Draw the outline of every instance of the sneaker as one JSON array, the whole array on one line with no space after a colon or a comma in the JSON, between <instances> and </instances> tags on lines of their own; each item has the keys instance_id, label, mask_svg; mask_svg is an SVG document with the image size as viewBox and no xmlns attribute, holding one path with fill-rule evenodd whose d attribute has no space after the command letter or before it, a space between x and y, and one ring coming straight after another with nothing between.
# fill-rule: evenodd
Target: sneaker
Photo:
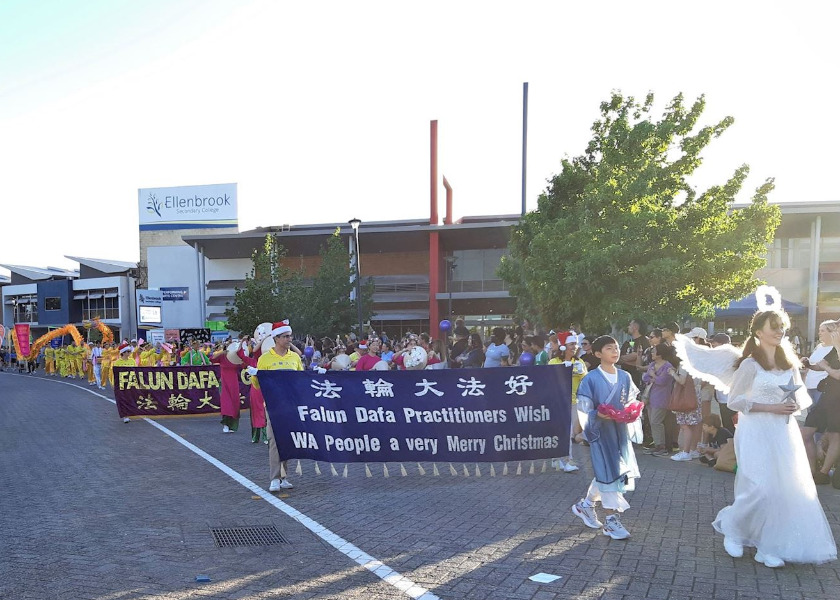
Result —
<instances>
[{"instance_id":1,"label":"sneaker","mask_svg":"<svg viewBox=\"0 0 840 600\"><path fill-rule=\"evenodd\" d=\"M130 422L130 418L126 417L124 417L123 420L124 423L128 423Z\"/></svg>"},{"instance_id":2,"label":"sneaker","mask_svg":"<svg viewBox=\"0 0 840 600\"><path fill-rule=\"evenodd\" d=\"M690 457L692 460L697 459L701 456L700 452L696 450L693 450L689 452Z\"/></svg>"},{"instance_id":3,"label":"sneaker","mask_svg":"<svg viewBox=\"0 0 840 600\"><path fill-rule=\"evenodd\" d=\"M280 488L287 489L292 489L294 486L287 479L283 478L280 483Z\"/></svg>"},{"instance_id":4,"label":"sneaker","mask_svg":"<svg viewBox=\"0 0 840 600\"><path fill-rule=\"evenodd\" d=\"M756 562L763 563L766 567L771 568L777 568L784 567L785 563L782 559L769 555L765 555L760 552L762 551L756 551L755 558Z\"/></svg>"},{"instance_id":5,"label":"sneaker","mask_svg":"<svg viewBox=\"0 0 840 600\"><path fill-rule=\"evenodd\" d=\"M572 513L580 518L586 526L593 529L597 529L603 527L603 524L599 521L594 507L589 507L584 505L582 500L572 506Z\"/></svg>"},{"instance_id":6,"label":"sneaker","mask_svg":"<svg viewBox=\"0 0 840 600\"><path fill-rule=\"evenodd\" d=\"M267 489L271 492L276 492L280 491L281 487L281 481L278 479L273 479L270 484L269 488Z\"/></svg>"},{"instance_id":7,"label":"sneaker","mask_svg":"<svg viewBox=\"0 0 840 600\"><path fill-rule=\"evenodd\" d=\"M623 526L617 516L613 514L608 516L605 524L602 530L603 534L617 540L623 540L629 538L630 536L629 532Z\"/></svg>"},{"instance_id":8,"label":"sneaker","mask_svg":"<svg viewBox=\"0 0 840 600\"><path fill-rule=\"evenodd\" d=\"M678 452L678 453L670 457L672 461L691 461L692 459L690 454L686 452Z\"/></svg>"},{"instance_id":9,"label":"sneaker","mask_svg":"<svg viewBox=\"0 0 840 600\"><path fill-rule=\"evenodd\" d=\"M579 471L579 467L573 463L573 461L569 460L571 461L566 462L564 466L563 467L563 471L567 473L571 473Z\"/></svg>"},{"instance_id":10,"label":"sneaker","mask_svg":"<svg viewBox=\"0 0 840 600\"><path fill-rule=\"evenodd\" d=\"M731 557L735 558L739 558L743 556L744 549L743 546L732 541L725 537L724 540L724 547L726 551Z\"/></svg>"},{"instance_id":11,"label":"sneaker","mask_svg":"<svg viewBox=\"0 0 840 600\"><path fill-rule=\"evenodd\" d=\"M230 433L231 431L228 425L224 425L223 428L222 432L225 433Z\"/></svg>"},{"instance_id":12,"label":"sneaker","mask_svg":"<svg viewBox=\"0 0 840 600\"><path fill-rule=\"evenodd\" d=\"M670 455L670 451L666 448L662 447L657 449L652 453L652 456L659 457L666 457Z\"/></svg>"}]
</instances>

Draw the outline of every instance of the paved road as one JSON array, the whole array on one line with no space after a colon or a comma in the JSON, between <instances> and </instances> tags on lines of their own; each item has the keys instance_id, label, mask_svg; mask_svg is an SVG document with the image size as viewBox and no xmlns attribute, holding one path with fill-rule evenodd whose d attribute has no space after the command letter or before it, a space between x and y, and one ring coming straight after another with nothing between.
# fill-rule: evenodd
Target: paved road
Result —
<instances>
[{"instance_id":1,"label":"paved road","mask_svg":"<svg viewBox=\"0 0 840 600\"><path fill-rule=\"evenodd\" d=\"M128 600L192 598L403 599L410 597L363 567L259 495L148 422L121 423L108 393L54 379L0 372L0 598ZM642 476L624 521L634 536L627 542L614 541L586 528L568 512L591 478L584 449L576 449L585 465L580 474L550 472L528 475L528 463L521 476L491 477L485 464L481 476L450 476L448 465L439 465L441 476L419 474L416 465L406 465L408 476L400 476L399 465L389 465L390 478L382 477L381 465L367 479L363 465L350 465L348 478L331 476L328 464L316 476L313 462L302 461L303 476L291 475L295 486L282 501L441 599L716 599L840 599L840 563L769 570L748 558L730 559L710 525L717 511L731 500L734 477L699 465L639 456ZM261 487L268 484L267 446L249 443L246 412L242 432L223 436L216 418L169 419L157 422ZM289 543L255 548L216 548L209 528L274 525ZM819 492L836 538L840 539L840 491L822 485ZM535 584L526 578L541 571L563 576L552 584ZM196 583L198 574L210 575L211 583Z\"/></svg>"}]
</instances>

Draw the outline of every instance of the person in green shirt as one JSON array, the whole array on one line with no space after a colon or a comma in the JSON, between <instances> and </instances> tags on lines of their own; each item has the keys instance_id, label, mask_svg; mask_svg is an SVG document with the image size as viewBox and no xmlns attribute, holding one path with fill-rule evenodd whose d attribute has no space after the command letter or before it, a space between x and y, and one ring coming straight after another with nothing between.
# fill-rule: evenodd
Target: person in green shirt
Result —
<instances>
[{"instance_id":1,"label":"person in green shirt","mask_svg":"<svg viewBox=\"0 0 840 600\"><path fill-rule=\"evenodd\" d=\"M534 365L547 365L550 358L545 350L545 340L544 336L540 334L537 334L531 337L531 346L530 350L534 355Z\"/></svg>"},{"instance_id":2,"label":"person in green shirt","mask_svg":"<svg viewBox=\"0 0 840 600\"><path fill-rule=\"evenodd\" d=\"M210 365L211 363L210 358L200 348L200 343L194 339L190 341L190 349L182 356L180 364L183 366L193 366Z\"/></svg>"}]
</instances>

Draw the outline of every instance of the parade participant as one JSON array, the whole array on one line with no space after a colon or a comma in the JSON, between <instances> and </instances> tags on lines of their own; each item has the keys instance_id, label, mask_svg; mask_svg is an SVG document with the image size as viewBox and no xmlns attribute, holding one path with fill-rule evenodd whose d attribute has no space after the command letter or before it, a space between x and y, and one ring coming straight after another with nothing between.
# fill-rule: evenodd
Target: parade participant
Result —
<instances>
[{"instance_id":1,"label":"parade participant","mask_svg":"<svg viewBox=\"0 0 840 600\"><path fill-rule=\"evenodd\" d=\"M619 346L616 340L610 336L600 336L592 344L592 350L601 362L599 367L584 376L577 391L577 411L587 440L590 445L592 466L595 476L589 486L586 496L572 507L573 514L581 518L586 526L594 529L602 528L602 534L617 540L628 539L630 535L617 516L631 507L623 495L635 488L635 481L640 475L632 443L633 439L641 440L641 427L638 420L629 424L614 420L598 410L599 406L604 405L620 411L634 400L639 392L628 373L616 367L620 354ZM597 501L609 512L604 525L599 521L595 508Z\"/></svg>"},{"instance_id":2,"label":"parade participant","mask_svg":"<svg viewBox=\"0 0 840 600\"><path fill-rule=\"evenodd\" d=\"M133 356L134 348L127 342L123 342L118 349L119 359L113 363L113 367L136 367L136 362ZM130 417L124 417L122 422L127 423L130 421Z\"/></svg>"},{"instance_id":3,"label":"parade participant","mask_svg":"<svg viewBox=\"0 0 840 600\"><path fill-rule=\"evenodd\" d=\"M188 365L197 366L210 364L210 359L201 349L199 341L193 339L190 342L189 348L182 356L180 365Z\"/></svg>"},{"instance_id":4,"label":"parade participant","mask_svg":"<svg viewBox=\"0 0 840 600\"><path fill-rule=\"evenodd\" d=\"M94 342L90 355L91 369L93 373L95 385L100 389L104 389L104 385L102 383L102 362L103 350L99 342Z\"/></svg>"},{"instance_id":5,"label":"parade participant","mask_svg":"<svg viewBox=\"0 0 840 600\"><path fill-rule=\"evenodd\" d=\"M56 350L56 358L59 371L59 376L65 378L70 378L70 360L67 351L69 349L63 346Z\"/></svg>"},{"instance_id":6,"label":"parade participant","mask_svg":"<svg viewBox=\"0 0 840 600\"><path fill-rule=\"evenodd\" d=\"M816 490L802 438L794 415L812 403L804 387L799 372L800 363L784 336L790 322L782 307L781 297L776 289L762 285L756 293L759 309L752 318L747 341L741 351L726 344L714 349L697 345L683 337L677 338L675 345L685 368L694 375L729 393L728 407L740 413L735 433L735 449L737 464L734 502L719 512L713 524L715 530L724 535L724 549L734 558L743 556L745 546L756 547L755 560L771 568L783 567L786 562L820 564L837 559L836 546Z\"/></svg>"},{"instance_id":7,"label":"parade participant","mask_svg":"<svg viewBox=\"0 0 840 600\"><path fill-rule=\"evenodd\" d=\"M377 353L379 349L379 344L378 340L373 340L369 342L367 340L363 340L358 346L358 350L360 357L355 366L355 371L369 371L373 369L374 365L381 360Z\"/></svg>"},{"instance_id":8,"label":"parade participant","mask_svg":"<svg viewBox=\"0 0 840 600\"><path fill-rule=\"evenodd\" d=\"M165 343L161 343L160 346L160 363L159 363L161 367L167 367L172 366L173 358L173 348L171 344Z\"/></svg>"},{"instance_id":9,"label":"parade participant","mask_svg":"<svg viewBox=\"0 0 840 600\"><path fill-rule=\"evenodd\" d=\"M577 392L583 378L587 373L586 365L577 355L577 336L571 331L567 336L563 346L560 346L562 354L554 357L548 361L547 365L563 365L572 368L571 409L571 425L570 436L573 442L583 438L576 437L583 432L577 413ZM559 459L559 466L568 474L579 470L570 454ZM537 338L542 336L533 336Z\"/></svg>"},{"instance_id":10,"label":"parade participant","mask_svg":"<svg viewBox=\"0 0 840 600\"><path fill-rule=\"evenodd\" d=\"M45 349L45 374L48 376L56 376L55 350L49 343Z\"/></svg>"},{"instance_id":11,"label":"parade participant","mask_svg":"<svg viewBox=\"0 0 840 600\"><path fill-rule=\"evenodd\" d=\"M223 429L222 433L232 433L238 430L240 415L239 376L242 369L242 362L236 363L228 358L227 349L220 349L210 357L211 363L220 365L221 375L221 409Z\"/></svg>"},{"instance_id":12,"label":"parade participant","mask_svg":"<svg viewBox=\"0 0 840 600\"><path fill-rule=\"evenodd\" d=\"M84 367L88 382L90 386L98 385L94 370L94 362L93 351L96 346L96 343L88 343L84 345L85 352L84 357L85 366Z\"/></svg>"},{"instance_id":13,"label":"parade participant","mask_svg":"<svg viewBox=\"0 0 840 600\"><path fill-rule=\"evenodd\" d=\"M153 367L158 366L159 358L159 350L150 343L146 343L139 354L140 360L140 366L149 367Z\"/></svg>"},{"instance_id":14,"label":"parade participant","mask_svg":"<svg viewBox=\"0 0 840 600\"><path fill-rule=\"evenodd\" d=\"M275 343L274 347L260 356L257 367L249 367L248 371L252 376L252 386L259 388L258 371L267 370L292 370L303 371L303 366L299 355L290 350L292 339L292 328L286 323L275 323L271 333ZM267 432L269 441L270 481L269 491L274 492L284 489L289 489L294 486L287 480L286 461L280 459L269 415L266 413Z\"/></svg>"},{"instance_id":15,"label":"parade participant","mask_svg":"<svg viewBox=\"0 0 840 600\"><path fill-rule=\"evenodd\" d=\"M102 367L103 387L109 382L112 388L114 387L113 369L113 365L119 358L119 352L115 343L111 343L103 350Z\"/></svg>"},{"instance_id":16,"label":"parade participant","mask_svg":"<svg viewBox=\"0 0 840 600\"><path fill-rule=\"evenodd\" d=\"M268 445L268 436L266 430L266 413L264 399L261 390L251 383L249 396L251 427L251 443L257 443L261 441ZM266 338L270 339L271 323L263 323L256 328L255 337L250 341L254 342L254 346L249 353L249 341L247 337L243 337L240 347L237 351L237 356L246 367L256 368L262 352L261 345Z\"/></svg>"},{"instance_id":17,"label":"parade participant","mask_svg":"<svg viewBox=\"0 0 840 600\"><path fill-rule=\"evenodd\" d=\"M84 358L86 352L84 347L80 345L78 346L74 345L74 346L69 347L73 349L72 358L73 356L73 365L74 373L78 378L82 378L84 374L83 366L83 362Z\"/></svg>"}]
</instances>

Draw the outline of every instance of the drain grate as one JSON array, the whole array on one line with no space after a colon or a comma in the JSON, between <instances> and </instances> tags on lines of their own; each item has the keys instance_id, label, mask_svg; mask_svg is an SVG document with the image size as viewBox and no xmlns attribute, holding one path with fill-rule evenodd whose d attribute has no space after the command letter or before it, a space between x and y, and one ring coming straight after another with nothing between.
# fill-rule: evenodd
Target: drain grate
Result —
<instances>
[{"instance_id":1,"label":"drain grate","mask_svg":"<svg viewBox=\"0 0 840 600\"><path fill-rule=\"evenodd\" d=\"M211 528L211 532L213 536L216 547L251 547L284 544L289 542L278 532L274 526L267 527L245 527L223 528Z\"/></svg>"}]
</instances>

